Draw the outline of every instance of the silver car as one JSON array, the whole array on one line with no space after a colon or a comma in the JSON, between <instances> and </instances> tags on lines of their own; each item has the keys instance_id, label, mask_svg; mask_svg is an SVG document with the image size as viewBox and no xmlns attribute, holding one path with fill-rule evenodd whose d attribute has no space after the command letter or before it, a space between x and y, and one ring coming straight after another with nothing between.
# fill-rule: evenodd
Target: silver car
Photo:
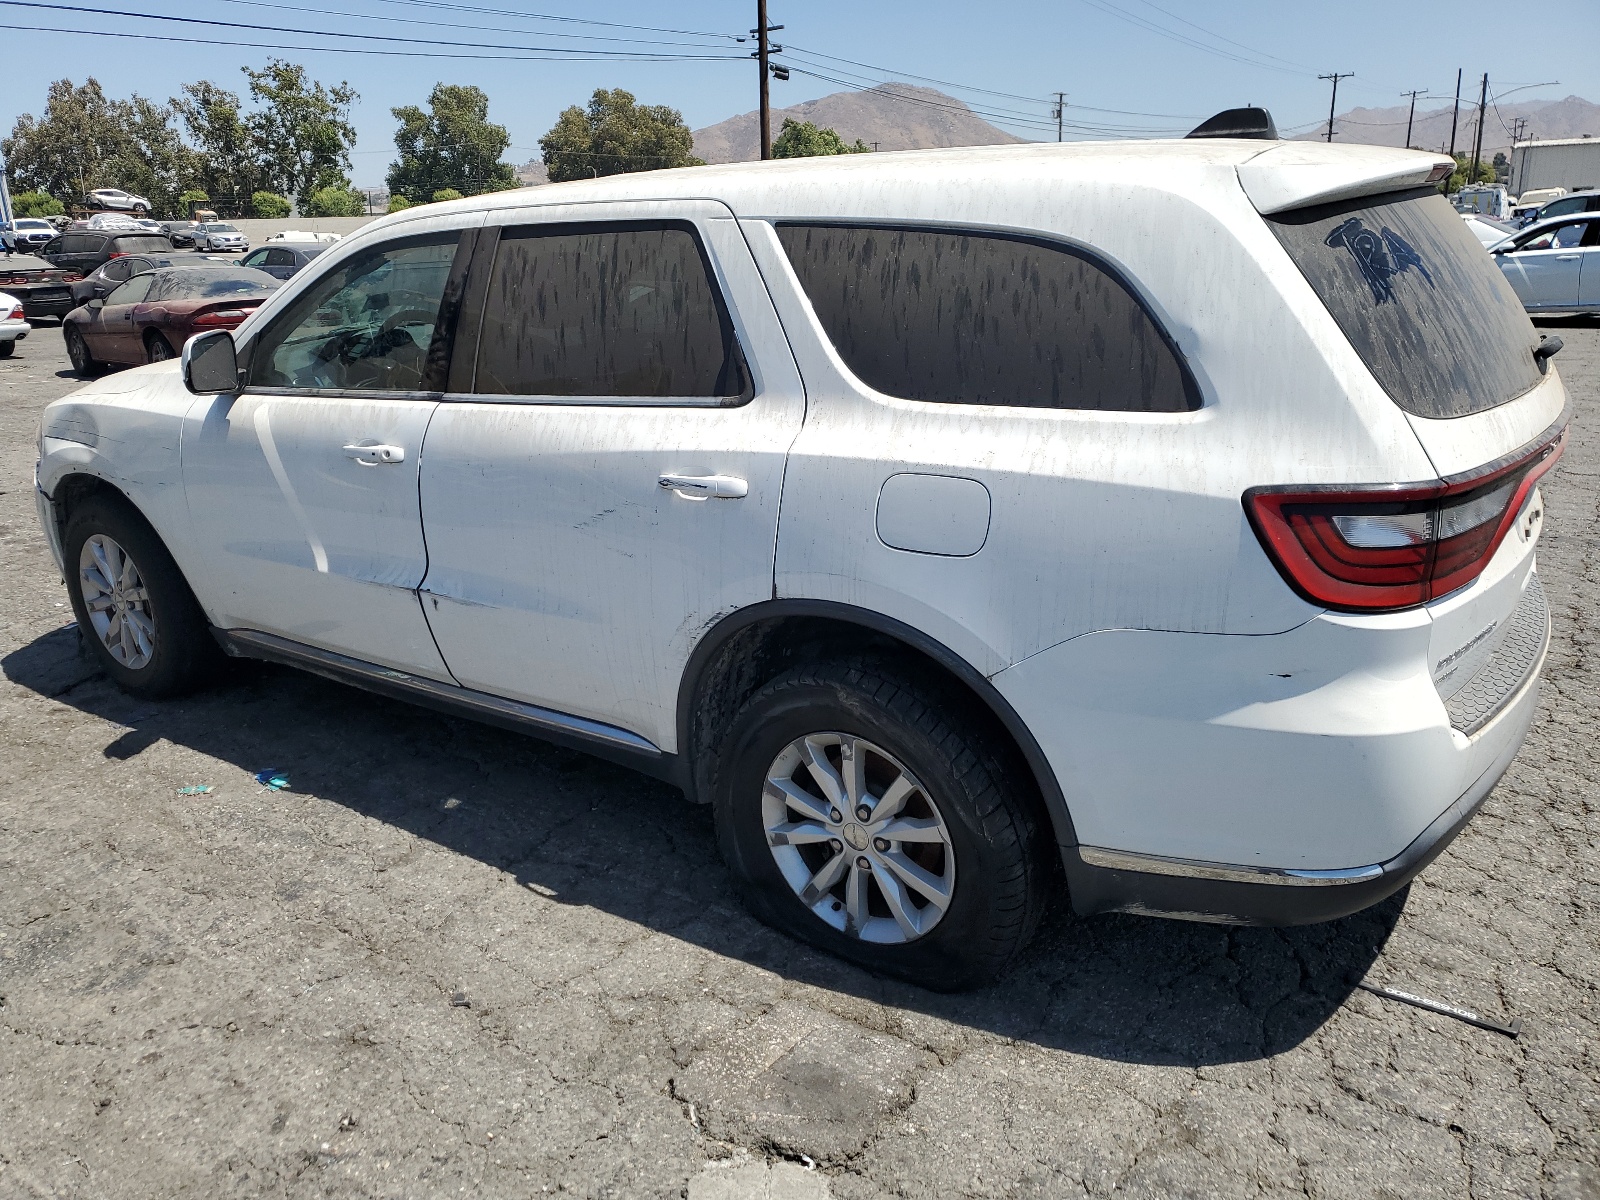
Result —
<instances>
[{"instance_id":1,"label":"silver car","mask_svg":"<svg viewBox=\"0 0 1600 1200\"><path fill-rule=\"evenodd\" d=\"M119 189L106 188L89 192L86 197L90 207L138 213L148 213L152 207L151 202L146 198L128 193Z\"/></svg>"},{"instance_id":2,"label":"silver car","mask_svg":"<svg viewBox=\"0 0 1600 1200\"><path fill-rule=\"evenodd\" d=\"M1600 312L1600 211L1552 218L1538 223L1491 248L1499 267L1528 312Z\"/></svg>"},{"instance_id":3,"label":"silver car","mask_svg":"<svg viewBox=\"0 0 1600 1200\"><path fill-rule=\"evenodd\" d=\"M247 237L230 224L213 222L199 225L194 228L194 246L195 250L230 251L244 252L250 248Z\"/></svg>"}]
</instances>

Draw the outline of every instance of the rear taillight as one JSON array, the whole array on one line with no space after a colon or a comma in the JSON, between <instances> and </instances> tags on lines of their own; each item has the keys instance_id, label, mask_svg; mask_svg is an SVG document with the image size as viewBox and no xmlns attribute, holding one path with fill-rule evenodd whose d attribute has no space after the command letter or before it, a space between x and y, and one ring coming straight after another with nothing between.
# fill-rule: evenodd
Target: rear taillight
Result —
<instances>
[{"instance_id":1,"label":"rear taillight","mask_svg":"<svg viewBox=\"0 0 1600 1200\"><path fill-rule=\"evenodd\" d=\"M202 313L194 319L193 324L198 327L207 327L230 326L236 325L249 315L249 310L243 309L229 309Z\"/></svg>"},{"instance_id":2,"label":"rear taillight","mask_svg":"<svg viewBox=\"0 0 1600 1200\"><path fill-rule=\"evenodd\" d=\"M119 258L125 256L126 252L114 251L108 255L108 260Z\"/></svg>"},{"instance_id":3,"label":"rear taillight","mask_svg":"<svg viewBox=\"0 0 1600 1200\"><path fill-rule=\"evenodd\" d=\"M0 320L17 320L19 321L24 319L24 312L21 306L14 306L4 317L0 317Z\"/></svg>"},{"instance_id":4,"label":"rear taillight","mask_svg":"<svg viewBox=\"0 0 1600 1200\"><path fill-rule=\"evenodd\" d=\"M1565 446L1565 426L1557 433L1540 439L1534 448L1469 475L1428 484L1252 488L1244 494L1245 508L1260 540L1287 582L1312 603L1345 611L1391 611L1417 606L1467 585L1479 575L1496 552L1538 480L1553 467Z\"/></svg>"}]
</instances>

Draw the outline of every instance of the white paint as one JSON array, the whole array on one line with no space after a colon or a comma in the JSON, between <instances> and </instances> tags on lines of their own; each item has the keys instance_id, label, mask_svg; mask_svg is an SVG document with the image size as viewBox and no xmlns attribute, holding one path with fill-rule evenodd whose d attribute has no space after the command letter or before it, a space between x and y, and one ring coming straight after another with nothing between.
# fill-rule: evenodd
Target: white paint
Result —
<instances>
[{"instance_id":1,"label":"white paint","mask_svg":"<svg viewBox=\"0 0 1600 1200\"><path fill-rule=\"evenodd\" d=\"M991 515L989 491L975 479L913 473L898 473L885 480L879 495L876 512L876 528L879 539L889 547L905 551L952 557L967 557L979 553L987 539Z\"/></svg>"}]
</instances>

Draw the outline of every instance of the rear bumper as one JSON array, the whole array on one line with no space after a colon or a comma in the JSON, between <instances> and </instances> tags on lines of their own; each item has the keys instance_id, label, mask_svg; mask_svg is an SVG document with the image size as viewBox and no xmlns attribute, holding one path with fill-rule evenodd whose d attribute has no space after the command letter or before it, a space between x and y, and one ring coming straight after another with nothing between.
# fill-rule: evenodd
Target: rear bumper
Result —
<instances>
[{"instance_id":1,"label":"rear bumper","mask_svg":"<svg viewBox=\"0 0 1600 1200\"><path fill-rule=\"evenodd\" d=\"M1339 870L1283 871L1152 857L1082 846L1061 848L1074 910L1081 915L1109 912L1125 912L1225 924L1284 926L1334 920L1374 905L1401 889L1432 862L1465 827L1508 768L1522 744L1537 706L1540 673L1536 669L1522 691L1494 722L1504 743L1497 759L1456 801L1432 821L1401 853L1382 863Z\"/></svg>"},{"instance_id":2,"label":"rear bumper","mask_svg":"<svg viewBox=\"0 0 1600 1200\"><path fill-rule=\"evenodd\" d=\"M1376 903L1405 885L1458 833L1515 758L1533 718L1551 627L1538 577L1525 568L1506 585L1519 587L1520 600L1498 648L1469 684L1443 700L1429 671L1431 615L1421 610L1372 618L1326 614L1286 634L1257 636L1195 635L1124 629L1083 636L996 675L993 681L1034 733L1064 793L1072 828L1057 830L1074 908L1081 913L1123 911L1229 923L1284 925L1332 919Z\"/></svg>"}]
</instances>

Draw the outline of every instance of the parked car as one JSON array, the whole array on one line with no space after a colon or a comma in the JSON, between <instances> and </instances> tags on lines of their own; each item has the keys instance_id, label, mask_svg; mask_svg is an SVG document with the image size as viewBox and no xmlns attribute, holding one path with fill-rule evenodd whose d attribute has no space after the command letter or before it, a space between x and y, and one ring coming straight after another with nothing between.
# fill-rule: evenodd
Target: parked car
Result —
<instances>
[{"instance_id":1,"label":"parked car","mask_svg":"<svg viewBox=\"0 0 1600 1200\"><path fill-rule=\"evenodd\" d=\"M1539 208L1534 215L1530 224L1544 221L1554 217L1571 215L1587 212L1600 212L1600 191L1591 191L1573 193L1550 201Z\"/></svg>"},{"instance_id":2,"label":"parked car","mask_svg":"<svg viewBox=\"0 0 1600 1200\"><path fill-rule=\"evenodd\" d=\"M261 247L247 254L241 261L242 265L262 270L280 279L288 279L314 258L328 249L328 243L318 242L281 243L274 241L270 245Z\"/></svg>"},{"instance_id":3,"label":"parked car","mask_svg":"<svg viewBox=\"0 0 1600 1200\"><path fill-rule=\"evenodd\" d=\"M45 317L61 317L75 306L71 288L81 277L77 272L61 268L41 258L32 255L16 254L0 260L0 287L22 302L26 316L30 321Z\"/></svg>"},{"instance_id":4,"label":"parked car","mask_svg":"<svg viewBox=\"0 0 1600 1200\"><path fill-rule=\"evenodd\" d=\"M150 201L146 198L128 193L119 189L95 189L88 193L86 198L90 207L132 212L141 214L149 212L152 206Z\"/></svg>"},{"instance_id":5,"label":"parked car","mask_svg":"<svg viewBox=\"0 0 1600 1200\"><path fill-rule=\"evenodd\" d=\"M67 315L62 326L69 359L80 374L88 374L104 364L137 364L172 359L194 333L235 327L280 284L275 278L253 269L237 267L211 268L185 266L165 268L133 276L103 299L93 298Z\"/></svg>"},{"instance_id":6,"label":"parked car","mask_svg":"<svg viewBox=\"0 0 1600 1200\"><path fill-rule=\"evenodd\" d=\"M83 279L71 285L72 308L94 299L106 297L118 286L136 274L176 266L203 268L234 267L240 264L236 260L227 256L194 254L176 255L169 253L165 255L128 255L109 260Z\"/></svg>"},{"instance_id":7,"label":"parked car","mask_svg":"<svg viewBox=\"0 0 1600 1200\"><path fill-rule=\"evenodd\" d=\"M321 255L232 332L198 334L178 363L80 389L43 413L38 504L90 651L116 684L145 698L178 694L209 679L221 652L290 663L382 692L504 724L639 767L710 803L731 880L763 920L872 969L948 990L992 979L1029 939L1059 856L1074 909L1280 925L1350 914L1399 890L1458 833L1512 761L1533 718L1550 626L1534 558L1544 510L1538 487L1563 448L1569 405L1552 353L1435 184L1454 166L1447 157L1379 147L1222 139L976 148L729 165L586 181L381 217Z\"/></svg>"},{"instance_id":8,"label":"parked car","mask_svg":"<svg viewBox=\"0 0 1600 1200\"><path fill-rule=\"evenodd\" d=\"M192 247L195 241L194 231L197 223L192 221L172 221L163 224L162 231L167 237L174 249Z\"/></svg>"},{"instance_id":9,"label":"parked car","mask_svg":"<svg viewBox=\"0 0 1600 1200\"><path fill-rule=\"evenodd\" d=\"M15 218L9 228L1 229L5 248L12 252L25 252L40 248L56 236L56 230L50 222L41 218Z\"/></svg>"},{"instance_id":10,"label":"parked car","mask_svg":"<svg viewBox=\"0 0 1600 1200\"><path fill-rule=\"evenodd\" d=\"M1600 312L1600 211L1546 220L1493 247L1491 251L1502 272L1528 312Z\"/></svg>"},{"instance_id":11,"label":"parked car","mask_svg":"<svg viewBox=\"0 0 1600 1200\"><path fill-rule=\"evenodd\" d=\"M29 335L32 327L26 319L22 302L19 298L0 291L0 358L10 357L14 352L17 342Z\"/></svg>"},{"instance_id":12,"label":"parked car","mask_svg":"<svg viewBox=\"0 0 1600 1200\"><path fill-rule=\"evenodd\" d=\"M219 222L198 224L194 231L194 245L195 249L217 251L224 250L242 253L250 248L248 239L231 224Z\"/></svg>"},{"instance_id":13,"label":"parked car","mask_svg":"<svg viewBox=\"0 0 1600 1200\"><path fill-rule=\"evenodd\" d=\"M1460 214L1468 228L1485 248L1489 248L1505 240L1516 232L1516 226L1477 213L1470 212Z\"/></svg>"},{"instance_id":14,"label":"parked car","mask_svg":"<svg viewBox=\"0 0 1600 1200\"><path fill-rule=\"evenodd\" d=\"M87 275L112 258L130 254L166 254L172 247L166 238L141 232L127 232L69 229L38 252L39 256L58 266L71 269L82 275Z\"/></svg>"}]
</instances>

